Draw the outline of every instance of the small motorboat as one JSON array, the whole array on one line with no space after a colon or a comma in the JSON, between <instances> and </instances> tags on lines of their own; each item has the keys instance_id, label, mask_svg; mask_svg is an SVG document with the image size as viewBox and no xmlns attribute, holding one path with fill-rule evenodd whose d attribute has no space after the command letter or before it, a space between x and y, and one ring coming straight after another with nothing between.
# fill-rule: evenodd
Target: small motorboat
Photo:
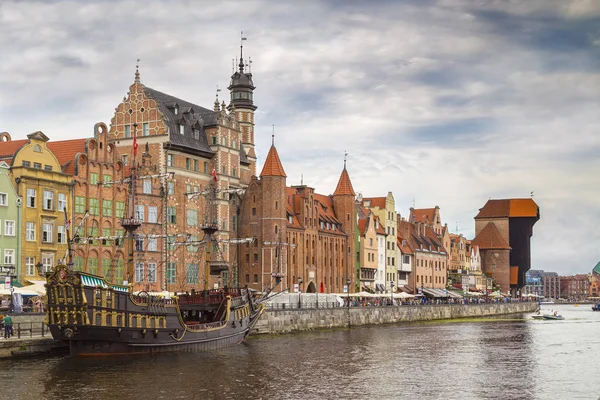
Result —
<instances>
[{"instance_id":1,"label":"small motorboat","mask_svg":"<svg viewBox=\"0 0 600 400\"><path fill-rule=\"evenodd\" d=\"M543 320L544 318L544 316L542 315L533 315L532 318L538 320Z\"/></svg>"},{"instance_id":2,"label":"small motorboat","mask_svg":"<svg viewBox=\"0 0 600 400\"><path fill-rule=\"evenodd\" d=\"M598 303L592 306L592 311L600 311L600 303Z\"/></svg>"},{"instance_id":3,"label":"small motorboat","mask_svg":"<svg viewBox=\"0 0 600 400\"><path fill-rule=\"evenodd\" d=\"M542 316L544 320L562 320L566 319L564 317L560 315L555 313L556 314L543 314Z\"/></svg>"}]
</instances>

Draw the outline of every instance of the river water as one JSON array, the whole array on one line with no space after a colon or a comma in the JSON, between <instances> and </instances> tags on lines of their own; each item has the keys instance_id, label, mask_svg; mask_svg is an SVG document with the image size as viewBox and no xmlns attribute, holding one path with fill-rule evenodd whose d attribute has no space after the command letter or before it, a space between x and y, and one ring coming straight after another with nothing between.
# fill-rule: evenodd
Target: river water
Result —
<instances>
[{"instance_id":1,"label":"river water","mask_svg":"<svg viewBox=\"0 0 600 400\"><path fill-rule=\"evenodd\" d=\"M456 321L387 325L273 336L251 337L245 344L214 352L108 358L75 358L63 357L0 361L0 399L322 399L599 399L600 312L592 312L589 304L553 306L567 319L563 321L534 321L528 314Z\"/></svg>"}]
</instances>

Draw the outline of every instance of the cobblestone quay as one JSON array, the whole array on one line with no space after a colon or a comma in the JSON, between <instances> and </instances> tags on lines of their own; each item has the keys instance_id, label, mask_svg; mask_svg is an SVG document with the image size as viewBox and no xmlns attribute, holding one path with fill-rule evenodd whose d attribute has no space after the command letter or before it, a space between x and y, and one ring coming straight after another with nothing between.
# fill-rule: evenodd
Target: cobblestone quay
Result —
<instances>
[{"instance_id":1,"label":"cobblestone quay","mask_svg":"<svg viewBox=\"0 0 600 400\"><path fill-rule=\"evenodd\" d=\"M490 303L461 305L457 304L425 305L413 305L391 306L320 308L297 309L267 310L255 326L251 334L276 334L319 329L325 329L355 326L450 319L481 317L506 314L534 312L538 306L536 302L514 302L510 303Z\"/></svg>"}]
</instances>

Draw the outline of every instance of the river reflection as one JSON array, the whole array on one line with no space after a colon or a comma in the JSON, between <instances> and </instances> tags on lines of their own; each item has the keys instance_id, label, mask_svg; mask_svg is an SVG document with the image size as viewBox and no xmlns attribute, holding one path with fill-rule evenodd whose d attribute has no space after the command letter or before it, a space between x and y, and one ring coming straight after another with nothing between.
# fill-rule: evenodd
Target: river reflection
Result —
<instances>
[{"instance_id":1,"label":"river reflection","mask_svg":"<svg viewBox=\"0 0 600 400\"><path fill-rule=\"evenodd\" d=\"M4 399L101 399L118 398L175 399L389 399L407 398L434 399L528 399L582 398L597 399L600 393L593 366L599 343L600 314L563 305L566 321L534 321L516 316L468 321L389 325L287 335L254 337L242 345L214 352L113 358L57 358L0 362L0 376Z\"/></svg>"}]
</instances>

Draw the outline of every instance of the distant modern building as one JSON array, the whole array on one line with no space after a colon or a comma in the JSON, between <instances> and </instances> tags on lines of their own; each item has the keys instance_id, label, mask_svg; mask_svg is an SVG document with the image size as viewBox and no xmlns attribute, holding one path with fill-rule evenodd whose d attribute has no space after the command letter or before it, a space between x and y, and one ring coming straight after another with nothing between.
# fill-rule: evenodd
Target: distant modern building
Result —
<instances>
[{"instance_id":1,"label":"distant modern building","mask_svg":"<svg viewBox=\"0 0 600 400\"><path fill-rule=\"evenodd\" d=\"M560 281L560 285L561 297L570 301L579 301L587 299L589 297L590 289L590 284L588 276L585 274L579 274L572 276L565 276L561 277Z\"/></svg>"},{"instance_id":2,"label":"distant modern building","mask_svg":"<svg viewBox=\"0 0 600 400\"><path fill-rule=\"evenodd\" d=\"M526 273L530 268L530 239L533 233L533 227L540 217L539 208L533 199L504 199L500 200L489 200L475 217L475 230L476 236L472 243L479 246L481 251L484 273L491 272L504 293L512 289L513 295L526 284Z\"/></svg>"},{"instance_id":3,"label":"distant modern building","mask_svg":"<svg viewBox=\"0 0 600 400\"><path fill-rule=\"evenodd\" d=\"M550 299L556 299L560 298L560 278L556 272L544 272L542 275L542 280L543 290L542 297Z\"/></svg>"},{"instance_id":4,"label":"distant modern building","mask_svg":"<svg viewBox=\"0 0 600 400\"><path fill-rule=\"evenodd\" d=\"M531 270L526 272L526 285L522 289L522 295L526 295L530 294L535 295L539 297L545 297L544 290L543 280L544 270Z\"/></svg>"}]
</instances>

